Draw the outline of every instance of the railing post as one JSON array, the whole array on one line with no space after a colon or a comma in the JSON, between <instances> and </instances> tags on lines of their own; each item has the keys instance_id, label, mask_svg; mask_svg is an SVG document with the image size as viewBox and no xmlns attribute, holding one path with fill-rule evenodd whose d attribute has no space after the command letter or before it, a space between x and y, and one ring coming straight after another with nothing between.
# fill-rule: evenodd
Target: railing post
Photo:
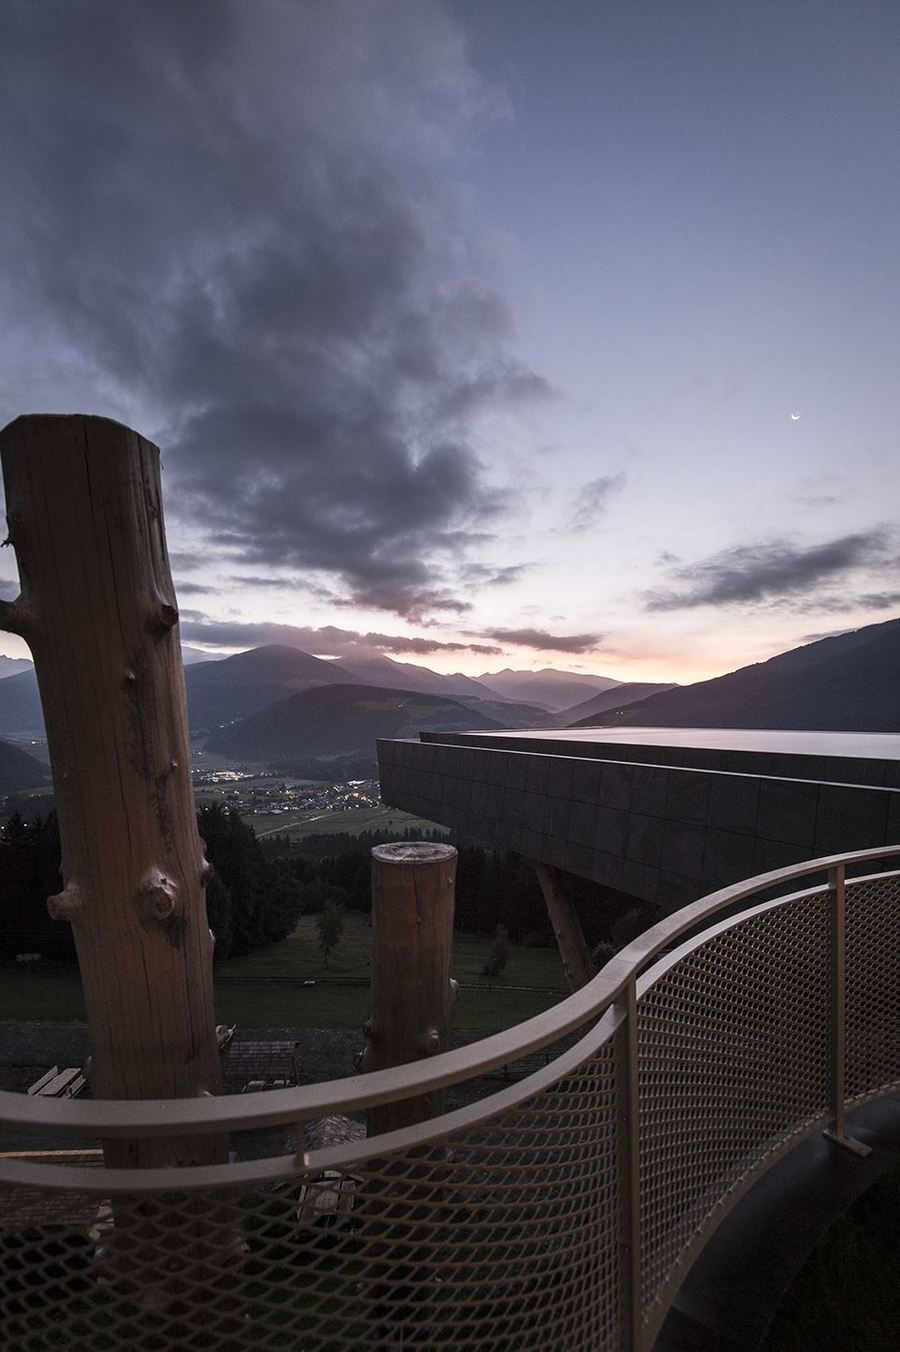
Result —
<instances>
[{"instance_id":1,"label":"railing post","mask_svg":"<svg viewBox=\"0 0 900 1352\"><path fill-rule=\"evenodd\" d=\"M846 888L845 865L841 862L828 870L828 893L830 901L831 965L830 981L831 1063L831 1101L832 1125L824 1133L832 1140L859 1155L866 1156L871 1153L870 1148L847 1134L845 1121L846 1075Z\"/></svg>"},{"instance_id":2,"label":"railing post","mask_svg":"<svg viewBox=\"0 0 900 1352\"><path fill-rule=\"evenodd\" d=\"M637 1004L635 979L632 974L617 1005L621 1021L618 1028L617 1085L619 1106L618 1158L619 1162L621 1303L623 1334L622 1345L626 1352L642 1352L640 1145L640 1102L639 1098Z\"/></svg>"}]
</instances>

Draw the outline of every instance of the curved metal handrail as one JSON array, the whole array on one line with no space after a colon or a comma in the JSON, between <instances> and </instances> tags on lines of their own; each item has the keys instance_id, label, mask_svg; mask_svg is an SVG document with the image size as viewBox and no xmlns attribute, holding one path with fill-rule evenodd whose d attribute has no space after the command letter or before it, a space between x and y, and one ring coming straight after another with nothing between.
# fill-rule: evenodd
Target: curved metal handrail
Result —
<instances>
[{"instance_id":1,"label":"curved metal handrail","mask_svg":"<svg viewBox=\"0 0 900 1352\"><path fill-rule=\"evenodd\" d=\"M712 927L703 923L762 892L801 878L900 856L900 847L894 846L822 857L762 874L716 891L666 917L619 952L588 985L544 1013L478 1043L392 1069L254 1096L235 1095L188 1100L73 1101L36 1098L0 1091L0 1122L21 1131L61 1133L84 1140L209 1134L291 1124L300 1128L305 1121L398 1100L470 1080L548 1046L591 1023L576 1044L516 1084L424 1123L358 1142L301 1153L219 1165L135 1169L92 1169L90 1190L151 1192L172 1185L190 1191L225 1185L252 1185L289 1176L300 1168L307 1170L341 1168L378 1155L432 1143L457 1131L474 1127L530 1099L571 1073L613 1036L623 1016L617 1004L630 984L641 997L672 966L716 935L769 908L827 891L823 885L734 913ZM0 1161L0 1179L43 1188L82 1187L87 1183L83 1170L70 1166L9 1159ZM673 949L684 935L694 933L689 941Z\"/></svg>"},{"instance_id":2,"label":"curved metal handrail","mask_svg":"<svg viewBox=\"0 0 900 1352\"><path fill-rule=\"evenodd\" d=\"M393 1068L302 1087L268 1091L265 1095L227 1095L189 1100L105 1100L79 1101L36 1098L0 1090L0 1123L25 1131L62 1133L80 1138L191 1135L276 1126L359 1109L427 1093L471 1079L547 1047L603 1014L654 958L713 916L773 887L831 870L900 856L900 844L822 857L768 872L718 890L674 912L644 932L614 956L588 984L547 1011L477 1043Z\"/></svg>"}]
</instances>

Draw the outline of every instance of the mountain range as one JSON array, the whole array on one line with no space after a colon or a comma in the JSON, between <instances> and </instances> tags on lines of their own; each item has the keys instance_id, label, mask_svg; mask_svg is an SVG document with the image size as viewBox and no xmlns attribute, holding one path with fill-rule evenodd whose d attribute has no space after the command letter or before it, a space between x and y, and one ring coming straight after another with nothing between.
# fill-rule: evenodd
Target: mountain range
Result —
<instances>
[{"instance_id":1,"label":"mountain range","mask_svg":"<svg viewBox=\"0 0 900 1352\"><path fill-rule=\"evenodd\" d=\"M876 732L900 732L900 618L827 637L720 677L652 695L644 700L591 715L582 725L714 727Z\"/></svg>"},{"instance_id":2,"label":"mountain range","mask_svg":"<svg viewBox=\"0 0 900 1352\"><path fill-rule=\"evenodd\" d=\"M367 750L373 753L376 738L416 737L421 730L498 730L502 723L444 697L402 689L337 683L317 686L279 701L260 713L212 733L206 744L207 750L243 758L278 762L303 757L327 758Z\"/></svg>"},{"instance_id":3,"label":"mountain range","mask_svg":"<svg viewBox=\"0 0 900 1352\"><path fill-rule=\"evenodd\" d=\"M500 727L547 727L560 721L547 708L549 701L528 702L525 693L532 675L539 676L538 691L552 696L554 707L568 705L586 691L593 694L612 685L610 678L597 677L592 685L586 678L549 670L541 673L501 673L502 678L521 676L526 680L512 683L523 691L510 700L489 685L458 673L445 675L412 663L399 663L377 654L354 654L352 658L322 659L286 645L268 645L224 658L197 661L192 651L186 661L185 675L191 731L197 735L253 715L290 696L320 686L350 684L411 691L463 702L472 714L484 716ZM0 737L41 738L45 733L35 670L29 662L26 671L0 679Z\"/></svg>"},{"instance_id":4,"label":"mountain range","mask_svg":"<svg viewBox=\"0 0 900 1352\"><path fill-rule=\"evenodd\" d=\"M584 675L546 668L535 672L507 669L494 673L483 673L478 682L489 687L493 697L508 701L522 701L558 712L565 710L589 697L622 684L611 677Z\"/></svg>"},{"instance_id":5,"label":"mountain range","mask_svg":"<svg viewBox=\"0 0 900 1352\"><path fill-rule=\"evenodd\" d=\"M564 711L567 725L571 727L584 726L591 726L595 717L609 710L617 710L655 694L677 688L676 683L662 683L635 682L621 684L602 692Z\"/></svg>"},{"instance_id":6,"label":"mountain range","mask_svg":"<svg viewBox=\"0 0 900 1352\"><path fill-rule=\"evenodd\" d=\"M455 698L465 697L486 700L501 698L496 690L460 673L442 674L417 664L399 662L377 654L354 653L334 660L330 665L348 672L353 680L365 684L409 690Z\"/></svg>"},{"instance_id":7,"label":"mountain range","mask_svg":"<svg viewBox=\"0 0 900 1352\"><path fill-rule=\"evenodd\" d=\"M0 794L50 787L50 773L48 767L29 754L5 741L0 741Z\"/></svg>"},{"instance_id":8,"label":"mountain range","mask_svg":"<svg viewBox=\"0 0 900 1352\"><path fill-rule=\"evenodd\" d=\"M191 665L184 670L188 702L189 720L192 731L211 729L256 714L290 695L300 693L317 686L354 683L354 676L336 664L285 645L269 645L239 653L225 659ZM0 686L0 717L2 717L2 686Z\"/></svg>"},{"instance_id":9,"label":"mountain range","mask_svg":"<svg viewBox=\"0 0 900 1352\"><path fill-rule=\"evenodd\" d=\"M0 680L30 670L33 665L29 659L19 658L11 658L4 655L0 655Z\"/></svg>"},{"instance_id":10,"label":"mountain range","mask_svg":"<svg viewBox=\"0 0 900 1352\"><path fill-rule=\"evenodd\" d=\"M426 727L436 731L608 726L678 726L879 731L900 731L900 618L848 633L824 638L715 679L682 687L659 683L619 683L607 677L555 671L487 673L476 681L459 673L448 675L372 653L326 660L285 645L271 645L219 659L189 662L185 674L192 734L207 739L208 749L260 760L294 755L306 758L362 753L370 755L377 737L414 735ZM26 670L0 679L0 738L25 739L44 735L35 673L30 664ZM34 760L29 771L19 762L24 778L14 787L27 788L40 783L44 768Z\"/></svg>"}]
</instances>

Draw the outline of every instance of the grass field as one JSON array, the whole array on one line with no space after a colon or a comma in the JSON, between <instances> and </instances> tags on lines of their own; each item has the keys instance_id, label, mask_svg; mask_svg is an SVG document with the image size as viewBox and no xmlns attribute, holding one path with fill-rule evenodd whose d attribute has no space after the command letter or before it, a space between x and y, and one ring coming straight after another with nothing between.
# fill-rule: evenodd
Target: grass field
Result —
<instances>
[{"instance_id":1,"label":"grass field","mask_svg":"<svg viewBox=\"0 0 900 1352\"><path fill-rule=\"evenodd\" d=\"M258 836L277 834L287 835L293 840L299 840L308 835L345 833L358 836L362 831L392 831L401 832L407 829L434 830L446 831L446 828L413 815L383 806L350 809L332 813L316 813L311 818L303 820L280 814L271 816L263 814L254 815L250 820Z\"/></svg>"},{"instance_id":2,"label":"grass field","mask_svg":"<svg viewBox=\"0 0 900 1352\"><path fill-rule=\"evenodd\" d=\"M293 936L282 943L243 958L235 958L216 970L216 1019L246 1028L278 1026L360 1028L370 1013L370 930L367 918L351 913L345 917L344 937L325 968L317 944L315 916L304 916ZM511 947L506 974L489 988L480 971L491 948L491 940L457 934L454 949L453 974L462 986L454 1024L463 1029L497 1030L529 1018L563 998L567 986L556 949ZM43 973L6 960L0 964L0 1018L8 1020L83 1020L85 1016L78 972L57 966ZM540 990L521 990L516 987L534 987ZM485 989L464 989L471 984ZM304 987L307 980L317 984Z\"/></svg>"}]
</instances>

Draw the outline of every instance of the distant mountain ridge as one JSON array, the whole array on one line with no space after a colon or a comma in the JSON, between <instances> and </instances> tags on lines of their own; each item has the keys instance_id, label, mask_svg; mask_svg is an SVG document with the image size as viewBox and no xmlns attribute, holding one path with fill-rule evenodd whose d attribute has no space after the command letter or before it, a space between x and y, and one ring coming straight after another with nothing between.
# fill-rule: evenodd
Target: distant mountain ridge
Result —
<instances>
[{"instance_id":1,"label":"distant mountain ridge","mask_svg":"<svg viewBox=\"0 0 900 1352\"><path fill-rule=\"evenodd\" d=\"M207 652L182 643L181 647L183 663L186 666L204 662L223 660L225 655Z\"/></svg>"},{"instance_id":2,"label":"distant mountain ridge","mask_svg":"<svg viewBox=\"0 0 900 1352\"><path fill-rule=\"evenodd\" d=\"M354 678L333 664L285 645L270 645L223 658L191 663L184 668L191 731L200 731L256 713L290 694L324 683L350 683ZM45 731L36 675L33 669L0 681L0 737L44 737Z\"/></svg>"},{"instance_id":3,"label":"distant mountain ridge","mask_svg":"<svg viewBox=\"0 0 900 1352\"><path fill-rule=\"evenodd\" d=\"M36 675L32 667L20 674L8 676L0 681L0 737L27 738L44 738L45 731Z\"/></svg>"},{"instance_id":4,"label":"distant mountain ridge","mask_svg":"<svg viewBox=\"0 0 900 1352\"><path fill-rule=\"evenodd\" d=\"M597 715L594 725L723 727L873 732L900 732L900 618L813 642L717 678L668 691Z\"/></svg>"},{"instance_id":5,"label":"distant mountain ridge","mask_svg":"<svg viewBox=\"0 0 900 1352\"><path fill-rule=\"evenodd\" d=\"M525 702L543 706L556 712L566 709L580 701L623 683L609 677L579 674L547 668L536 671L507 669L494 673L485 673L477 679L503 700Z\"/></svg>"},{"instance_id":6,"label":"distant mountain ridge","mask_svg":"<svg viewBox=\"0 0 900 1352\"><path fill-rule=\"evenodd\" d=\"M51 781L48 767L29 754L5 741L0 741L0 793L4 794L45 787L49 789Z\"/></svg>"},{"instance_id":7,"label":"distant mountain ridge","mask_svg":"<svg viewBox=\"0 0 900 1352\"><path fill-rule=\"evenodd\" d=\"M335 664L286 645L265 645L224 659L191 665L185 671L189 721L192 730L208 729L253 715L293 694L326 684L351 684L354 678Z\"/></svg>"},{"instance_id":8,"label":"distant mountain ridge","mask_svg":"<svg viewBox=\"0 0 900 1352\"><path fill-rule=\"evenodd\" d=\"M369 685L328 684L295 694L229 727L220 728L206 741L207 750L254 760L282 762L292 757L329 757L360 752L375 754L375 743L378 738L416 737L421 730L451 731L500 729L501 724L473 709L440 696L420 692Z\"/></svg>"},{"instance_id":9,"label":"distant mountain ridge","mask_svg":"<svg viewBox=\"0 0 900 1352\"><path fill-rule=\"evenodd\" d=\"M502 728L511 729L548 729L562 726L562 720L559 715L541 706L520 703L516 701L488 700L477 700L470 697L459 697L459 702L466 707L471 708L491 719L496 719Z\"/></svg>"},{"instance_id":10,"label":"distant mountain ridge","mask_svg":"<svg viewBox=\"0 0 900 1352\"><path fill-rule=\"evenodd\" d=\"M495 690L461 673L443 674L417 664L399 662L378 654L359 654L351 653L334 660L330 665L349 673L351 678L366 684L444 695L451 698L466 696L489 701L498 697Z\"/></svg>"},{"instance_id":11,"label":"distant mountain ridge","mask_svg":"<svg viewBox=\"0 0 900 1352\"><path fill-rule=\"evenodd\" d=\"M378 654L355 654L332 660L319 658L291 646L271 644L218 659L185 648L185 678L190 728L196 735L253 715L293 694L324 685L351 684L412 691L452 700L463 700L480 714L506 727L547 727L559 722L542 701L529 699L526 687L535 676L547 683L554 677L561 677L559 698L565 706L584 692L596 693L597 684L591 679L547 669L542 673L511 673L527 678L523 683L514 682L510 699L487 684L459 673L443 674L413 663L400 663ZM30 662L24 672L0 680L0 737L44 737L44 726L35 672Z\"/></svg>"},{"instance_id":12,"label":"distant mountain ridge","mask_svg":"<svg viewBox=\"0 0 900 1352\"><path fill-rule=\"evenodd\" d=\"M11 658L4 655L0 655L0 680L29 671L33 669L33 664L28 658Z\"/></svg>"},{"instance_id":13,"label":"distant mountain ridge","mask_svg":"<svg viewBox=\"0 0 900 1352\"><path fill-rule=\"evenodd\" d=\"M652 695L677 688L676 683L631 682L622 684L612 689L605 691L563 712L568 726L575 727L582 725L590 726L594 717L610 709L617 709L647 698Z\"/></svg>"}]
</instances>

